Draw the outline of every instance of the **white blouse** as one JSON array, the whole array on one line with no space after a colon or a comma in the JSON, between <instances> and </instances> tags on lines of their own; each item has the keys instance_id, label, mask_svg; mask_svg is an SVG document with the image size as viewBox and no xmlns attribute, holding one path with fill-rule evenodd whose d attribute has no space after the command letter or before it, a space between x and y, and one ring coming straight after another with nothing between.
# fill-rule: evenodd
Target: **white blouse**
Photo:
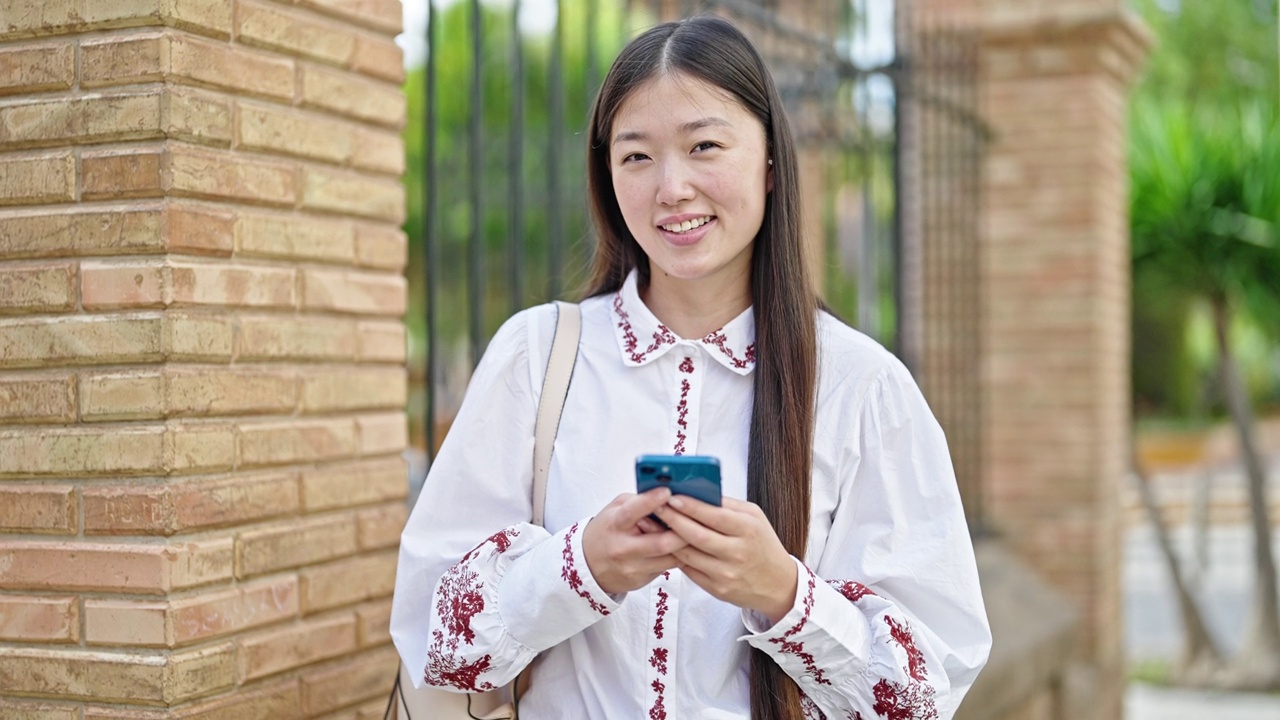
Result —
<instances>
[{"instance_id":1,"label":"white blouse","mask_svg":"<svg viewBox=\"0 0 1280 720\"><path fill-rule=\"evenodd\" d=\"M506 685L536 658L531 686L519 702L521 719L749 719L748 645L763 650L800 684L807 717L908 720L950 718L986 660L991 642L970 540L943 433L904 365L876 343L823 312L818 327L820 358L809 539L793 608L777 623L714 598L674 569L635 591L609 596L597 585L584 559L581 530L616 494L635 491L634 458L645 453L709 454L720 458L724 495L745 499L749 423L753 398L754 320L750 309L704 339L682 340L660 323L639 299L634 272L619 293L583 301L581 342L548 479L545 528L530 524L534 419L556 320L550 304L523 311L506 322L491 342L403 533L391 622L392 636L406 666L430 685L469 691Z\"/></svg>"}]
</instances>

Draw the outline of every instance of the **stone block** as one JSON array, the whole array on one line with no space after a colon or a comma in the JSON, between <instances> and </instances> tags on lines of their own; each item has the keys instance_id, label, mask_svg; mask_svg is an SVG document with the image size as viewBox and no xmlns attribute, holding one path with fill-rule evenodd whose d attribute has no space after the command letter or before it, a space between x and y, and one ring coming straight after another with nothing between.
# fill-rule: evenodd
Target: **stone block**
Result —
<instances>
[{"instance_id":1,"label":"stone block","mask_svg":"<svg viewBox=\"0 0 1280 720\"><path fill-rule=\"evenodd\" d=\"M403 367L340 367L305 371L301 376L301 408L305 414L404 407L407 401L407 374Z\"/></svg>"},{"instance_id":2,"label":"stone block","mask_svg":"<svg viewBox=\"0 0 1280 720\"><path fill-rule=\"evenodd\" d=\"M357 253L359 264L367 267L400 272L408 265L408 237L399 226L380 224L362 224L357 227L356 235Z\"/></svg>"},{"instance_id":3,"label":"stone block","mask_svg":"<svg viewBox=\"0 0 1280 720\"><path fill-rule=\"evenodd\" d=\"M355 617L348 613L339 616L320 618L283 628L251 634L238 640L239 654L239 676L242 683L350 653L356 649Z\"/></svg>"},{"instance_id":4,"label":"stone block","mask_svg":"<svg viewBox=\"0 0 1280 720\"><path fill-rule=\"evenodd\" d=\"M341 165L352 163L358 148L361 155L367 151L357 144L360 139L355 126L323 116L243 101L240 105L237 144L245 149L277 154L283 154Z\"/></svg>"},{"instance_id":5,"label":"stone block","mask_svg":"<svg viewBox=\"0 0 1280 720\"><path fill-rule=\"evenodd\" d=\"M362 34L357 37L356 51L351 66L356 71L391 82L397 86L403 84L405 77L402 49L391 39Z\"/></svg>"},{"instance_id":6,"label":"stone block","mask_svg":"<svg viewBox=\"0 0 1280 720\"><path fill-rule=\"evenodd\" d=\"M167 265L170 282L171 302L176 305L188 305L290 309L296 306L295 286L295 270L273 266L225 265L207 263L197 264L174 261Z\"/></svg>"},{"instance_id":7,"label":"stone block","mask_svg":"<svg viewBox=\"0 0 1280 720\"><path fill-rule=\"evenodd\" d=\"M0 17L0 39L79 32L94 29L160 24L163 15L159 0L116 0L112 2L68 2L52 3L45 0L8 0Z\"/></svg>"},{"instance_id":8,"label":"stone block","mask_svg":"<svg viewBox=\"0 0 1280 720\"><path fill-rule=\"evenodd\" d=\"M170 368L166 370L168 413L172 416L208 416L276 414L293 412L298 403L298 389L295 374L290 370L238 366L229 368L195 369Z\"/></svg>"},{"instance_id":9,"label":"stone block","mask_svg":"<svg viewBox=\"0 0 1280 720\"><path fill-rule=\"evenodd\" d=\"M166 194L164 175L165 153L163 147L157 147L85 152L81 159L81 197L85 200L96 200L161 197Z\"/></svg>"},{"instance_id":10,"label":"stone block","mask_svg":"<svg viewBox=\"0 0 1280 720\"><path fill-rule=\"evenodd\" d=\"M169 613L171 644L182 645L230 635L296 617L299 612L298 582L294 575L245 584L232 590L223 590L193 596L172 602Z\"/></svg>"},{"instance_id":11,"label":"stone block","mask_svg":"<svg viewBox=\"0 0 1280 720\"><path fill-rule=\"evenodd\" d=\"M307 463L351 457L355 453L356 443L354 423L349 419L295 420L265 423L245 423L240 426L239 441L240 467L299 463Z\"/></svg>"},{"instance_id":12,"label":"stone block","mask_svg":"<svg viewBox=\"0 0 1280 720\"><path fill-rule=\"evenodd\" d=\"M173 85L164 96L163 128L166 137L198 144L227 147L232 143L234 130L234 113L232 100L217 94Z\"/></svg>"},{"instance_id":13,"label":"stone block","mask_svg":"<svg viewBox=\"0 0 1280 720\"><path fill-rule=\"evenodd\" d=\"M0 106L0 145L11 149L60 145L131 141L154 139L162 137L161 120L162 91L155 90L144 93L124 95L92 95L18 101Z\"/></svg>"},{"instance_id":14,"label":"stone block","mask_svg":"<svg viewBox=\"0 0 1280 720\"><path fill-rule=\"evenodd\" d=\"M403 500L360 511L357 516L358 526L358 542L362 550L372 550L398 546L402 532L407 522L409 509ZM402 484L407 482L407 476L402 466Z\"/></svg>"},{"instance_id":15,"label":"stone block","mask_svg":"<svg viewBox=\"0 0 1280 720\"><path fill-rule=\"evenodd\" d=\"M298 4L352 23L363 25L390 36L394 36L400 33L403 25L403 10L399 0L299 0Z\"/></svg>"},{"instance_id":16,"label":"stone block","mask_svg":"<svg viewBox=\"0 0 1280 720\"><path fill-rule=\"evenodd\" d=\"M403 411L357 416L356 423L359 437L358 442L359 455L366 456L395 453L399 455L408 445L407 417Z\"/></svg>"},{"instance_id":17,"label":"stone block","mask_svg":"<svg viewBox=\"0 0 1280 720\"><path fill-rule=\"evenodd\" d=\"M90 311L129 308L161 308L169 303L167 288L167 269L165 263L159 260L140 260L136 261L87 261L81 264L80 293L83 308Z\"/></svg>"},{"instance_id":18,"label":"stone block","mask_svg":"<svg viewBox=\"0 0 1280 720\"><path fill-rule=\"evenodd\" d=\"M0 205L56 203L69 202L75 200L75 158L71 152L63 150L44 154L15 157L8 157L0 165Z\"/></svg>"},{"instance_id":19,"label":"stone block","mask_svg":"<svg viewBox=\"0 0 1280 720\"><path fill-rule=\"evenodd\" d=\"M164 249L161 238L162 210L158 204L152 207L140 206L107 210L72 207L68 208L0 211L0 254L11 260L30 258L153 253Z\"/></svg>"},{"instance_id":20,"label":"stone block","mask_svg":"<svg viewBox=\"0 0 1280 720\"><path fill-rule=\"evenodd\" d=\"M50 704L39 701L29 701L0 699L0 717L9 718L13 720L81 720L79 706Z\"/></svg>"},{"instance_id":21,"label":"stone block","mask_svg":"<svg viewBox=\"0 0 1280 720\"><path fill-rule=\"evenodd\" d=\"M384 704L395 678L398 659L393 650L387 648L356 654L339 662L305 672L302 679L303 697L303 711L309 718L371 698L383 698Z\"/></svg>"},{"instance_id":22,"label":"stone block","mask_svg":"<svg viewBox=\"0 0 1280 720\"><path fill-rule=\"evenodd\" d=\"M78 526L75 488L70 485L31 485L25 484L0 486L0 532L55 534L69 535L77 532ZM0 610L0 618L4 612Z\"/></svg>"},{"instance_id":23,"label":"stone block","mask_svg":"<svg viewBox=\"0 0 1280 720\"><path fill-rule=\"evenodd\" d=\"M104 364L153 362L162 359L163 350L161 318L157 316L89 317L0 319L0 367L44 367L85 363Z\"/></svg>"},{"instance_id":24,"label":"stone block","mask_svg":"<svg viewBox=\"0 0 1280 720\"><path fill-rule=\"evenodd\" d=\"M168 52L168 35L161 31L148 29L134 34L111 35L103 38L83 40L80 47L81 57L80 83L83 88L96 88L105 86L161 82L168 70L166 59Z\"/></svg>"},{"instance_id":25,"label":"stone block","mask_svg":"<svg viewBox=\"0 0 1280 720\"><path fill-rule=\"evenodd\" d=\"M288 473L247 474L220 480L199 480L163 485L127 485L86 487L83 492L85 534L113 534L166 535L221 526L238 525L296 513L301 506L296 476Z\"/></svg>"},{"instance_id":26,"label":"stone block","mask_svg":"<svg viewBox=\"0 0 1280 720\"><path fill-rule=\"evenodd\" d=\"M293 102L295 71L293 60L239 45L231 45L183 36L173 36L168 40L169 60L169 71L177 78L188 82L246 94Z\"/></svg>"},{"instance_id":27,"label":"stone block","mask_svg":"<svg viewBox=\"0 0 1280 720\"><path fill-rule=\"evenodd\" d=\"M24 94L71 89L75 79L75 47L67 41L48 44L29 45L0 49L0 95Z\"/></svg>"},{"instance_id":28,"label":"stone block","mask_svg":"<svg viewBox=\"0 0 1280 720\"><path fill-rule=\"evenodd\" d=\"M164 377L160 369L138 369L121 372L113 371L84 373L80 379L80 416L84 421L107 421L153 419L163 418L166 413L166 405Z\"/></svg>"},{"instance_id":29,"label":"stone block","mask_svg":"<svg viewBox=\"0 0 1280 720\"><path fill-rule=\"evenodd\" d=\"M404 316L407 304L407 282L401 274L352 270L306 269L302 272L303 287L302 304L306 310L371 315Z\"/></svg>"},{"instance_id":30,"label":"stone block","mask_svg":"<svg viewBox=\"0 0 1280 720\"><path fill-rule=\"evenodd\" d=\"M364 604L357 609L357 626L359 642L361 647L369 647L381 645L392 642L389 627L392 600L388 598Z\"/></svg>"},{"instance_id":31,"label":"stone block","mask_svg":"<svg viewBox=\"0 0 1280 720\"><path fill-rule=\"evenodd\" d=\"M289 318L277 316L241 316L238 357L243 360L350 360L355 358L357 346L355 322L325 318ZM0 344L3 337L2 325L0 325Z\"/></svg>"},{"instance_id":32,"label":"stone block","mask_svg":"<svg viewBox=\"0 0 1280 720\"><path fill-rule=\"evenodd\" d=\"M90 645L137 647L166 647L166 622L167 604L163 602L85 598L84 605L86 643Z\"/></svg>"},{"instance_id":33,"label":"stone block","mask_svg":"<svg viewBox=\"0 0 1280 720\"><path fill-rule=\"evenodd\" d=\"M0 580L8 589L50 591L85 591L163 595L173 590L231 579L231 555L232 545L229 539L189 542L176 546L74 542L25 541L0 539Z\"/></svg>"},{"instance_id":34,"label":"stone block","mask_svg":"<svg viewBox=\"0 0 1280 720\"><path fill-rule=\"evenodd\" d=\"M286 10L277 4L242 0L238 15L238 38L240 42L317 60L341 67L349 63L356 49L356 40L352 33L341 24L323 20L311 15Z\"/></svg>"},{"instance_id":35,"label":"stone block","mask_svg":"<svg viewBox=\"0 0 1280 720\"><path fill-rule=\"evenodd\" d=\"M287 522L241 532L236 539L236 576L241 579L259 574L319 563L354 554L357 548L355 519L349 515L336 515Z\"/></svg>"},{"instance_id":36,"label":"stone block","mask_svg":"<svg viewBox=\"0 0 1280 720\"><path fill-rule=\"evenodd\" d=\"M408 486L405 463L401 458L390 458L329 465L302 471L302 490L303 506L307 513L406 498Z\"/></svg>"},{"instance_id":37,"label":"stone block","mask_svg":"<svg viewBox=\"0 0 1280 720\"><path fill-rule=\"evenodd\" d=\"M350 163L357 168L398 178L404 174L406 161L404 143L399 133L390 131L362 128L355 134L354 147Z\"/></svg>"},{"instance_id":38,"label":"stone block","mask_svg":"<svg viewBox=\"0 0 1280 720\"><path fill-rule=\"evenodd\" d=\"M5 595L0 597L0 641L27 643L77 643L80 638L80 618L78 598L74 596L37 596ZM10 717L1 713L5 709L0 704L0 716Z\"/></svg>"},{"instance_id":39,"label":"stone block","mask_svg":"<svg viewBox=\"0 0 1280 720\"><path fill-rule=\"evenodd\" d=\"M70 374L48 375L10 375L0 375L0 421L6 424L27 423L71 423L76 419L75 386L75 376Z\"/></svg>"},{"instance_id":40,"label":"stone block","mask_svg":"<svg viewBox=\"0 0 1280 720\"><path fill-rule=\"evenodd\" d=\"M170 705L229 689L235 685L235 647L231 643L217 646L168 655L145 653L113 653L76 650L52 650L29 648L0 648L0 683L9 691L17 694L48 695L97 701L137 703L155 705Z\"/></svg>"},{"instance_id":41,"label":"stone block","mask_svg":"<svg viewBox=\"0 0 1280 720\"><path fill-rule=\"evenodd\" d=\"M209 206L170 202L166 204L163 216L164 225L162 233L167 249L184 254L209 255L230 257L234 249L235 214Z\"/></svg>"},{"instance_id":42,"label":"stone block","mask_svg":"<svg viewBox=\"0 0 1280 720\"><path fill-rule=\"evenodd\" d=\"M358 344L358 358L363 362L388 362L402 364L407 360L407 335L404 323L397 321L360 321L357 326Z\"/></svg>"},{"instance_id":43,"label":"stone block","mask_svg":"<svg viewBox=\"0 0 1280 720\"><path fill-rule=\"evenodd\" d=\"M304 616L322 611L378 598L390 596L394 589L397 555L396 550L372 555L363 555L321 565L304 568L300 572L300 591Z\"/></svg>"},{"instance_id":44,"label":"stone block","mask_svg":"<svg viewBox=\"0 0 1280 720\"><path fill-rule=\"evenodd\" d=\"M404 125L407 109L405 96L398 86L372 81L367 77L312 64L301 64L300 71L302 104L307 107L319 108L367 122L382 125L398 131Z\"/></svg>"},{"instance_id":45,"label":"stone block","mask_svg":"<svg viewBox=\"0 0 1280 720\"><path fill-rule=\"evenodd\" d=\"M405 220L405 199L404 188L396 181L343 171L312 167L302 169L300 201L303 208L310 210L382 220L398 224Z\"/></svg>"},{"instance_id":46,"label":"stone block","mask_svg":"<svg viewBox=\"0 0 1280 720\"><path fill-rule=\"evenodd\" d=\"M0 476L39 476L138 475L164 472L164 429L159 427L137 428L71 428L28 430L20 429L0 430Z\"/></svg>"},{"instance_id":47,"label":"stone block","mask_svg":"<svg viewBox=\"0 0 1280 720\"><path fill-rule=\"evenodd\" d=\"M297 196L294 166L285 163L251 159L189 147L174 146L170 152L170 191L172 195L220 200L229 200L252 204L292 206Z\"/></svg>"},{"instance_id":48,"label":"stone block","mask_svg":"<svg viewBox=\"0 0 1280 720\"><path fill-rule=\"evenodd\" d=\"M229 696L204 701L184 707L178 716L168 712L140 710L105 706L85 705L83 720L170 720L176 717L181 720L276 720L282 718L296 718L301 701L298 679L289 679L264 686L256 684L252 690L240 690Z\"/></svg>"},{"instance_id":49,"label":"stone block","mask_svg":"<svg viewBox=\"0 0 1280 720\"><path fill-rule=\"evenodd\" d=\"M204 362L229 362L232 356L234 332L233 318L227 316L187 315L170 311L164 317L164 346L166 358L173 361Z\"/></svg>"},{"instance_id":50,"label":"stone block","mask_svg":"<svg viewBox=\"0 0 1280 720\"><path fill-rule=\"evenodd\" d=\"M235 226L235 248L238 255L248 257L259 257L347 264L353 263L356 255L356 236L354 227L349 223L300 215L273 214L244 212L237 219Z\"/></svg>"},{"instance_id":51,"label":"stone block","mask_svg":"<svg viewBox=\"0 0 1280 720\"><path fill-rule=\"evenodd\" d=\"M76 265L68 263L0 266L0 315L18 313L66 312L74 309L76 301L75 281Z\"/></svg>"}]
</instances>

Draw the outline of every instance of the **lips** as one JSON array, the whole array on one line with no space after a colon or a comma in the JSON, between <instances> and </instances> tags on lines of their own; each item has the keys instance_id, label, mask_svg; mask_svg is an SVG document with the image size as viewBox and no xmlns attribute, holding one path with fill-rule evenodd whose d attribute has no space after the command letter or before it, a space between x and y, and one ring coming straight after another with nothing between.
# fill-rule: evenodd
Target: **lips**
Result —
<instances>
[{"instance_id":1,"label":"lips","mask_svg":"<svg viewBox=\"0 0 1280 720\"><path fill-rule=\"evenodd\" d=\"M682 217L663 218L667 221L657 226L660 236L670 245L679 247L695 245L714 228L718 226L718 217L713 215L690 215Z\"/></svg>"}]
</instances>

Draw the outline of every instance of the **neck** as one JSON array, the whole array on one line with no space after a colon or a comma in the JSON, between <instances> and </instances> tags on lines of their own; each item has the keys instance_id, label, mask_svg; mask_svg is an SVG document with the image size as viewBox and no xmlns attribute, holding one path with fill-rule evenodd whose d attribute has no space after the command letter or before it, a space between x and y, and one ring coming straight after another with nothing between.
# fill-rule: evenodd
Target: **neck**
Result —
<instances>
[{"instance_id":1,"label":"neck","mask_svg":"<svg viewBox=\"0 0 1280 720\"><path fill-rule=\"evenodd\" d=\"M665 275L660 269L653 266L649 286L640 290L640 296L654 316L679 337L690 339L701 338L721 328L751 306L749 270L736 276L724 278L704 278L696 280L682 280Z\"/></svg>"}]
</instances>

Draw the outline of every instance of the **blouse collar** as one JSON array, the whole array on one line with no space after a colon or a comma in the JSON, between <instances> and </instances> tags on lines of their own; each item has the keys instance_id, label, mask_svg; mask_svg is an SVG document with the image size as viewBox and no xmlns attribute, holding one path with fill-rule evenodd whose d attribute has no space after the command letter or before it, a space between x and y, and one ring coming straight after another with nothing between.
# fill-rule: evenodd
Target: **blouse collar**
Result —
<instances>
[{"instance_id":1,"label":"blouse collar","mask_svg":"<svg viewBox=\"0 0 1280 720\"><path fill-rule=\"evenodd\" d=\"M683 340L659 321L640 298L637 286L637 272L633 269L611 302L615 333L624 364L633 367L641 366L661 356L680 343L698 343L714 358L728 369L740 375L746 375L754 369L756 361L755 328L753 310L749 307L724 326L697 340Z\"/></svg>"}]
</instances>

